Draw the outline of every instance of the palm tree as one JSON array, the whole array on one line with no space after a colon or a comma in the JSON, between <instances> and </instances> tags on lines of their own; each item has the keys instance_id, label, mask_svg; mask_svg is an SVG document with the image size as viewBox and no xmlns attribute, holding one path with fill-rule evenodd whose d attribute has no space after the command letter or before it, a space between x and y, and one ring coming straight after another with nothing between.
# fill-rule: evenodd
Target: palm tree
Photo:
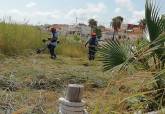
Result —
<instances>
[{"instance_id":1,"label":"palm tree","mask_svg":"<svg viewBox=\"0 0 165 114\"><path fill-rule=\"evenodd\" d=\"M116 18L115 16L112 20L111 24L114 30L113 37L113 41L115 37L116 32L117 34L118 32L118 31L121 27L121 25L124 19L122 18L124 17L118 16Z\"/></svg>"},{"instance_id":2,"label":"palm tree","mask_svg":"<svg viewBox=\"0 0 165 114\"><path fill-rule=\"evenodd\" d=\"M97 21L94 19L89 19L88 23L91 28L91 34L97 26Z\"/></svg>"}]
</instances>

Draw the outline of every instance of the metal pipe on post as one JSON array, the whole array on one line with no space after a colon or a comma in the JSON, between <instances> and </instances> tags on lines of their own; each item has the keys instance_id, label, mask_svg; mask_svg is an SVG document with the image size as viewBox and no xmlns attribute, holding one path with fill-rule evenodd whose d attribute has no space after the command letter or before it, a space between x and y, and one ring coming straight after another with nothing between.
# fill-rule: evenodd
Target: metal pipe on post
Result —
<instances>
[{"instance_id":1,"label":"metal pipe on post","mask_svg":"<svg viewBox=\"0 0 165 114\"><path fill-rule=\"evenodd\" d=\"M59 113L62 114L88 114L85 108L85 102L82 100L83 96L84 86L82 85L73 84L69 84L67 90L67 92L65 98L61 97L63 98L59 98L60 105L59 109Z\"/></svg>"}]
</instances>

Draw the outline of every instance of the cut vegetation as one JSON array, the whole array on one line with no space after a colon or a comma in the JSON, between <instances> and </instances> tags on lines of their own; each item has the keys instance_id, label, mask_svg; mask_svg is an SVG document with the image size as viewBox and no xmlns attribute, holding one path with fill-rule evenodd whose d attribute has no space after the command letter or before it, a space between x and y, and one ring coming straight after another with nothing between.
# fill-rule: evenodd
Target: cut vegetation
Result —
<instances>
[{"instance_id":1,"label":"cut vegetation","mask_svg":"<svg viewBox=\"0 0 165 114\"><path fill-rule=\"evenodd\" d=\"M114 34L114 39L102 44L99 49L98 58L96 61L91 62L87 61L87 50L84 46L85 42L82 38L76 35L61 36L59 37L60 43L57 48L57 60L50 60L50 58L46 51L38 55L35 53L36 49L43 46L42 39L46 39L50 36L48 32L39 28L39 27L23 24L0 22L0 114L58 114L58 98L64 95L66 86L73 83L82 84L85 86L85 90L84 99L87 103L87 109L90 114L131 114L135 112L140 112L144 113L161 110L165 107L165 72L164 68L165 60L165 24L158 11L158 6L154 4L153 0L146 0L145 11L146 15L145 20L145 25L149 36L149 40L144 39L140 39L137 41L131 41L127 39L116 39L115 34L117 34L123 20L114 19L114 30L116 24L117 28ZM95 27L98 22L94 22Z\"/></svg>"}]
</instances>

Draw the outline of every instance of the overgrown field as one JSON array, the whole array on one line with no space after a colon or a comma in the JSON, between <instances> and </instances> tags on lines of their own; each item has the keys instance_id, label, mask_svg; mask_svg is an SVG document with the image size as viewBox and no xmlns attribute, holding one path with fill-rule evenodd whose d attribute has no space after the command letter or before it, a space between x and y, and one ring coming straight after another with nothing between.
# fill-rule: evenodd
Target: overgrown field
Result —
<instances>
[{"instance_id":1,"label":"overgrown field","mask_svg":"<svg viewBox=\"0 0 165 114\"><path fill-rule=\"evenodd\" d=\"M27 55L34 53L37 48L40 48L44 45L42 41L43 39L47 39L46 40L51 37L51 33L48 31L42 29L42 28L25 24L19 24L11 22L12 23L7 23L4 21L5 22L0 22L0 59L5 57L4 55L10 56ZM60 44L58 45L57 52L58 54L71 57L84 57L86 54L86 50L84 47L84 40L81 40L80 37L76 36L69 36L65 37L63 36L59 36L59 38Z\"/></svg>"},{"instance_id":2,"label":"overgrown field","mask_svg":"<svg viewBox=\"0 0 165 114\"><path fill-rule=\"evenodd\" d=\"M125 39L107 41L104 45L103 43L99 51L99 58L101 61L96 60L92 62L87 61L87 50L84 46L85 40L77 36L59 36L60 43L56 50L58 55L56 60L51 60L48 53L46 51L38 55L35 53L36 49L43 46L42 40L51 37L49 32L36 27L24 24L9 23L1 22L0 25L0 114L58 114L58 98L65 95L66 87L69 83L74 83L83 84L85 87L84 99L87 103L87 109L90 114L133 114L135 111L144 113L163 109L165 105L165 72L164 68L165 64L164 48L165 36L165 26L162 19L160 17L156 7L151 0L146 0L145 12L146 24L148 28L149 36L149 41L140 38L138 42Z\"/></svg>"},{"instance_id":3,"label":"overgrown field","mask_svg":"<svg viewBox=\"0 0 165 114\"><path fill-rule=\"evenodd\" d=\"M1 54L10 55L26 54L33 49L37 47L41 46L42 40L40 39L44 38L44 34L42 32L39 28L24 24L8 23L4 22L0 22L0 52Z\"/></svg>"},{"instance_id":4,"label":"overgrown field","mask_svg":"<svg viewBox=\"0 0 165 114\"><path fill-rule=\"evenodd\" d=\"M65 88L68 83L76 83L85 85L85 90L84 99L87 103L87 107L88 111L92 114L120 114L124 112L139 110L145 107L143 103L139 103L133 100L127 100L127 98L138 93L141 95L143 91L150 90L150 84L145 84L150 82L152 78L151 73L147 72L138 72L133 76L129 76L129 74L122 72L123 73L118 73L102 72L102 67L100 62L95 62L89 63L86 59L80 58L74 58L59 56L56 61L50 60L48 54L43 54L41 55L35 55L27 57L22 57L20 56L14 59L12 58L8 58L0 62L0 112L3 114L7 111L11 111L15 114L53 114L58 112L58 98L64 96L65 92Z\"/></svg>"},{"instance_id":5,"label":"overgrown field","mask_svg":"<svg viewBox=\"0 0 165 114\"><path fill-rule=\"evenodd\" d=\"M59 39L60 42L56 49L57 53L58 54L69 57L83 58L86 57L87 53L87 49L85 48L85 44L87 39L84 39L78 36L70 35L72 36L63 37L65 36L60 36Z\"/></svg>"}]
</instances>

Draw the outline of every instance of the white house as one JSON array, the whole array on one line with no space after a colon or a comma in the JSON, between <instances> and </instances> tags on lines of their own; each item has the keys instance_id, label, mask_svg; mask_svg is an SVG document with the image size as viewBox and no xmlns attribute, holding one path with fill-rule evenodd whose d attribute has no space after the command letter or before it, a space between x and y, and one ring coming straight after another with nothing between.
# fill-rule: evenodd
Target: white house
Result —
<instances>
[{"instance_id":1,"label":"white house","mask_svg":"<svg viewBox=\"0 0 165 114\"><path fill-rule=\"evenodd\" d=\"M58 30L60 34L65 35L71 35L69 34L73 35L71 34L75 35L79 35L83 37L87 37L90 33L91 29L90 27L84 24L73 25L61 24L55 24L52 26Z\"/></svg>"}]
</instances>

